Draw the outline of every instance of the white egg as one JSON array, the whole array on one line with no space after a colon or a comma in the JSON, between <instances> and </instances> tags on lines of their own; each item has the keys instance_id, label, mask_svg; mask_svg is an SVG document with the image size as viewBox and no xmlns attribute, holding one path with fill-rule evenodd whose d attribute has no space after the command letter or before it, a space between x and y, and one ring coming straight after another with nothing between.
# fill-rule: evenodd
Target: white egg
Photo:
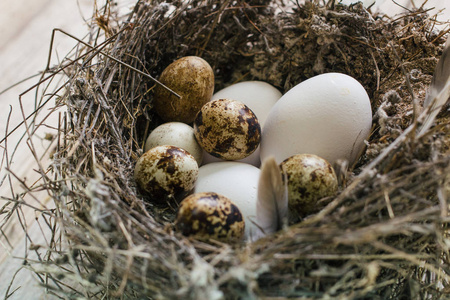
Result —
<instances>
[{"instance_id":1,"label":"white egg","mask_svg":"<svg viewBox=\"0 0 450 300\"><path fill-rule=\"evenodd\" d=\"M356 80L348 75L337 73L328 73L313 77L297 85L287 92L272 108L264 126L261 144L261 160L273 155L278 163L293 155L305 153L317 155L325 159L333 165L340 159L348 160L351 164L356 161L364 147L364 141L370 133L372 121L372 114L370 100L363 86Z\"/></svg>"},{"instance_id":2,"label":"white egg","mask_svg":"<svg viewBox=\"0 0 450 300\"><path fill-rule=\"evenodd\" d=\"M211 100L213 100L225 98L237 100L245 104L255 113L262 128L273 105L280 99L282 95L280 91L268 83L261 81L244 81L229 86L217 92L213 95ZM259 167L261 162L260 159L260 147L258 147L252 155L237 161L250 164ZM224 161L221 159L213 156L204 151L203 154L203 164Z\"/></svg>"},{"instance_id":3,"label":"white egg","mask_svg":"<svg viewBox=\"0 0 450 300\"><path fill-rule=\"evenodd\" d=\"M144 153L148 150L157 146L168 145L178 147L183 149L190 153L194 157L200 167L203 157L203 150L198 143L195 138L194 133L194 129L190 126L184 123L178 122L169 122L161 125L156 128L151 132L146 141Z\"/></svg>"},{"instance_id":4,"label":"white egg","mask_svg":"<svg viewBox=\"0 0 450 300\"><path fill-rule=\"evenodd\" d=\"M268 83L261 81L244 81L229 86L217 92L213 95L211 100L226 98L240 101L246 105L254 112L258 119L259 123L263 126L271 109L276 102L280 99L282 95L280 91Z\"/></svg>"},{"instance_id":5,"label":"white egg","mask_svg":"<svg viewBox=\"0 0 450 300\"><path fill-rule=\"evenodd\" d=\"M199 174L194 189L194 193L207 192L212 192L223 195L228 198L237 205L244 217L245 223L245 237L248 238L257 231L254 223L256 220L256 211L257 187L260 173L260 169L248 164L232 161L225 161L207 164L199 168Z\"/></svg>"}]
</instances>

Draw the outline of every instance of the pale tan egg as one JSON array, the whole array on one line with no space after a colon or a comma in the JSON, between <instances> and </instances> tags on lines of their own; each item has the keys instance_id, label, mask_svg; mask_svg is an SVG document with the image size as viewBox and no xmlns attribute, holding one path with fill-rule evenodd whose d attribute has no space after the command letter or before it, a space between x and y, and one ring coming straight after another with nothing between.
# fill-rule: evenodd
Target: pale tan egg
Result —
<instances>
[{"instance_id":1,"label":"pale tan egg","mask_svg":"<svg viewBox=\"0 0 450 300\"><path fill-rule=\"evenodd\" d=\"M150 195L156 201L161 201L169 197L173 197L180 200L193 190L198 174L198 165L194 157L186 151L177 147L164 145L152 148L143 154L138 160L135 167L134 177L140 188Z\"/></svg>"},{"instance_id":2,"label":"pale tan egg","mask_svg":"<svg viewBox=\"0 0 450 300\"><path fill-rule=\"evenodd\" d=\"M317 211L319 208L317 204L318 200L335 194L337 190L338 186L337 178L334 170L330 163L324 159L316 155L308 154L297 154L286 159L280 164L280 168L285 172L288 185L288 192L289 212L293 219L301 218Z\"/></svg>"},{"instance_id":3,"label":"pale tan egg","mask_svg":"<svg viewBox=\"0 0 450 300\"><path fill-rule=\"evenodd\" d=\"M193 194L187 197L180 203L175 222L175 229L186 236L192 236L199 239L213 239L228 242L242 239L245 231L245 221L238 207L230 200L224 196L211 192Z\"/></svg>"},{"instance_id":4,"label":"pale tan egg","mask_svg":"<svg viewBox=\"0 0 450 300\"><path fill-rule=\"evenodd\" d=\"M244 104L238 101L229 99L218 99L209 102L204 105L198 113L194 122L194 128L195 136L198 142L205 151L214 156L227 160L237 160L245 158L254 152L257 148L260 142L261 134L261 127L255 114Z\"/></svg>"},{"instance_id":5,"label":"pale tan egg","mask_svg":"<svg viewBox=\"0 0 450 300\"><path fill-rule=\"evenodd\" d=\"M196 56L187 56L179 59L170 64L161 74L159 81L179 95L180 98L175 95L165 88L159 85L155 87L153 102L156 112L163 120L168 122L175 121L191 124L197 113L205 103L209 101L214 91L214 73L208 62L201 58Z\"/></svg>"},{"instance_id":6,"label":"pale tan egg","mask_svg":"<svg viewBox=\"0 0 450 300\"><path fill-rule=\"evenodd\" d=\"M202 162L203 154L203 150L195 139L194 130L192 127L184 123L178 122L169 122L160 125L153 130L147 138L145 146L144 151L147 151L152 148L158 146L165 145L169 145L178 147L183 149L189 152L196 160L199 166Z\"/></svg>"}]
</instances>

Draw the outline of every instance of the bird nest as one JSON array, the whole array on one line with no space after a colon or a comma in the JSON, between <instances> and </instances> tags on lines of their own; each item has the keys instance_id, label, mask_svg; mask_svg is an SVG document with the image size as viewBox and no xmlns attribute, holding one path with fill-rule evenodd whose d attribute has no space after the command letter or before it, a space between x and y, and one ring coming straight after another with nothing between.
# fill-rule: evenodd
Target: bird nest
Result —
<instances>
[{"instance_id":1,"label":"bird nest","mask_svg":"<svg viewBox=\"0 0 450 300\"><path fill-rule=\"evenodd\" d=\"M437 62L442 53L446 33L435 30L435 20L420 9L394 18L372 13L361 5L303 4L278 1L138 1L130 14L115 14L112 2L96 12L88 37L80 41L75 52L63 59L59 66L45 70L48 78L64 73L66 79L61 85L55 107L63 107L52 144L51 162L48 166L38 160L42 168L39 189L47 192L55 206L41 212L51 233L47 244L32 244L26 251L39 253L27 262L50 292L65 298L114 299L161 299L165 298L200 299L279 297L302 297L310 299L437 299L450 290L449 243L447 232L450 162L449 115L447 106L438 114L434 126L418 134L422 106ZM178 58L190 55L201 56L211 65L215 73L215 91L245 79L269 82L284 93L297 84L316 75L329 72L341 72L356 78L368 91L373 111L373 126L365 152L354 166L341 165L336 169L340 183L338 194L325 201L321 210L298 223L255 242L226 243L187 238L175 231L172 224L177 207L177 202L162 203L140 192L133 177L135 163L142 153L146 137L161 121L154 112L152 102L155 81L165 67ZM42 80L40 86L46 85L49 80ZM26 193L34 193L38 188L30 189Z\"/></svg>"}]
</instances>

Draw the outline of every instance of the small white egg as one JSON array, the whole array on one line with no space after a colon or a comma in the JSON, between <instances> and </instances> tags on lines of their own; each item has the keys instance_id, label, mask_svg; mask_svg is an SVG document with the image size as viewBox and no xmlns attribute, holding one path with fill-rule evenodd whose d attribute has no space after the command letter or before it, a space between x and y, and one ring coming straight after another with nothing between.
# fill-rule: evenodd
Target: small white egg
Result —
<instances>
[{"instance_id":1,"label":"small white egg","mask_svg":"<svg viewBox=\"0 0 450 300\"><path fill-rule=\"evenodd\" d=\"M199 175L194 188L194 193L205 192L214 192L225 196L238 206L244 217L246 225L245 235L247 239L256 232L256 228L254 224L256 220L257 187L260 174L260 169L251 165L239 162L223 161L225 162L217 162L204 165L199 168Z\"/></svg>"},{"instance_id":2,"label":"small white egg","mask_svg":"<svg viewBox=\"0 0 450 300\"><path fill-rule=\"evenodd\" d=\"M241 102L248 106L255 114L262 128L269 113L274 104L283 96L279 90L268 83L261 81L245 81L243 82L235 83L217 92L213 95L211 100L222 99L224 98L233 99ZM254 166L259 167L261 163L260 158L260 146L251 155L243 159L237 161L254 165ZM222 159L215 157L204 151L203 156L203 164L207 164L209 163L223 161Z\"/></svg>"},{"instance_id":3,"label":"small white egg","mask_svg":"<svg viewBox=\"0 0 450 300\"><path fill-rule=\"evenodd\" d=\"M154 147L164 145L169 145L178 147L183 149L189 152L196 160L199 166L201 165L203 157L203 150L195 139L194 130L192 127L184 123L178 122L169 122L161 125L156 128L151 132L146 141L145 148L145 152Z\"/></svg>"},{"instance_id":4,"label":"small white egg","mask_svg":"<svg viewBox=\"0 0 450 300\"><path fill-rule=\"evenodd\" d=\"M372 113L370 100L363 86L356 80L348 75L337 73L328 73L313 77L297 85L287 92L274 106L270 112L263 129L261 144L261 161L272 155L278 163L293 155L300 153L308 153L317 155L325 159L333 165L340 159L346 160L351 164L355 163L364 147L364 141L370 133L372 121Z\"/></svg>"},{"instance_id":5,"label":"small white egg","mask_svg":"<svg viewBox=\"0 0 450 300\"><path fill-rule=\"evenodd\" d=\"M143 154L138 160L135 167L134 177L140 188L150 195L156 201L162 201L168 197L173 197L177 199L181 199L193 189L198 175L198 165L193 156L183 149L172 146L164 145L152 148Z\"/></svg>"}]
</instances>

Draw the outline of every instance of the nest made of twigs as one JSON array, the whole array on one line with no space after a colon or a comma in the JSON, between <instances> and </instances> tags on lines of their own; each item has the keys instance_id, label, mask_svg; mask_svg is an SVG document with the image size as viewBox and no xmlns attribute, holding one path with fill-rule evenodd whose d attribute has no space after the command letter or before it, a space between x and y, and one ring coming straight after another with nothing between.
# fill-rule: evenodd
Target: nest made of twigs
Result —
<instances>
[{"instance_id":1,"label":"nest made of twigs","mask_svg":"<svg viewBox=\"0 0 450 300\"><path fill-rule=\"evenodd\" d=\"M445 33L433 31L434 21L421 9L395 18L373 14L359 4L351 6L307 3L303 4L262 1L139 1L131 13L113 22L108 14L109 6L98 15L89 41L81 43L76 59L72 59L64 92L58 101L67 108L59 123L57 141L45 187L57 207L50 211L52 230L63 234L61 239L32 250L48 253L42 261L30 262L37 273L51 277L45 283L54 293L63 297L114 298L250 299L265 296L273 297L398 299L419 297L426 299L439 298L449 290L450 272L448 264L447 205L450 166L449 147L449 115L444 109L438 117L438 124L418 139L412 129L441 51ZM155 83L150 77L157 78L164 68L174 60L186 55L197 55L209 62L215 72L216 91L237 81L260 80L270 83L284 93L300 82L315 75L328 72L340 72L350 75L362 83L371 98L374 115L373 129L365 153L354 168L339 170L341 185L339 192L321 211L278 233L255 242L229 245L214 241L204 242L186 238L174 231L171 225L177 204L160 205L139 191L133 178L134 165L140 155L147 135L161 122L152 110L152 93Z\"/></svg>"}]
</instances>

